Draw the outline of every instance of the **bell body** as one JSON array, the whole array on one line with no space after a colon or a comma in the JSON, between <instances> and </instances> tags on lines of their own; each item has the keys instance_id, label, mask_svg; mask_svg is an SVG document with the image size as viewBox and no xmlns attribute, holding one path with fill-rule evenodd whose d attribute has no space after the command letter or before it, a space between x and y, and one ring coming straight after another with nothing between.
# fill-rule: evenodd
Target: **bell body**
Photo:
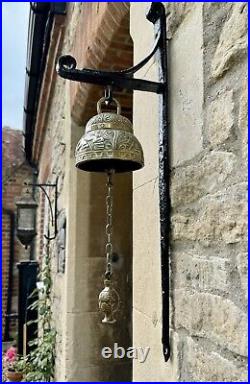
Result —
<instances>
[{"instance_id":1,"label":"bell body","mask_svg":"<svg viewBox=\"0 0 250 384\"><path fill-rule=\"evenodd\" d=\"M111 283L108 279L104 281L105 287L101 292L99 295L99 308L101 312L105 315L104 320L103 318L102 323L107 323L112 324L116 322L116 320L114 317L114 313L118 310L119 304L119 296L115 289L112 288Z\"/></svg>"},{"instance_id":2,"label":"bell body","mask_svg":"<svg viewBox=\"0 0 250 384\"><path fill-rule=\"evenodd\" d=\"M115 100L118 105L118 113L105 112L101 112L100 104L105 99L101 99L97 105L99 113L90 119L86 126L85 132L77 145L75 153L76 161L76 167L82 170L92 172L106 172L111 169L117 172L127 172L136 170L142 168L144 164L143 153L142 148L137 138L134 136L132 124L128 119L120 114L120 108L119 103Z\"/></svg>"}]
</instances>

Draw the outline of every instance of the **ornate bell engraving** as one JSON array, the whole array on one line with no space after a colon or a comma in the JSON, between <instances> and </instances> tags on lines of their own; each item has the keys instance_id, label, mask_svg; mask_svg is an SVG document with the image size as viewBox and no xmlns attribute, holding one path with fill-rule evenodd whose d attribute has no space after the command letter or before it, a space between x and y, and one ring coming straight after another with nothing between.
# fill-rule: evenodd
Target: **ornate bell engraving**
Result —
<instances>
[{"instance_id":1,"label":"ornate bell engraving","mask_svg":"<svg viewBox=\"0 0 250 384\"><path fill-rule=\"evenodd\" d=\"M117 292L113 287L112 289L111 281L105 278L104 282L105 288L100 292L99 297L99 308L101 312L105 315L104 320L103 318L102 323L107 323L112 324L116 322L116 320L114 317L114 313L118 310L120 298Z\"/></svg>"},{"instance_id":2,"label":"ornate bell engraving","mask_svg":"<svg viewBox=\"0 0 250 384\"><path fill-rule=\"evenodd\" d=\"M91 172L107 172L108 169L112 169L116 172L127 172L136 170L142 168L144 164L143 153L142 148L137 138L134 136L132 124L128 119L120 114L121 110L119 102L113 98L112 101L117 105L117 113L107 112L102 113L101 108L102 103L106 100L105 96L97 102L97 110L98 114L91 118L88 122L84 134L78 143L75 151L76 163L76 167L83 170Z\"/></svg>"}]
</instances>

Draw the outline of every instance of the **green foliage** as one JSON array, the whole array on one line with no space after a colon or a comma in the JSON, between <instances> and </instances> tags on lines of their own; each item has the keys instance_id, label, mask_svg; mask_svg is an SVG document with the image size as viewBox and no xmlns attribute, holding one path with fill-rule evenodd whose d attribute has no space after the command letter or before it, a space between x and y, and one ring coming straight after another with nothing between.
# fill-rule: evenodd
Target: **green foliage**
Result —
<instances>
[{"instance_id":1,"label":"green foliage","mask_svg":"<svg viewBox=\"0 0 250 384\"><path fill-rule=\"evenodd\" d=\"M26 372L27 364L27 359L21 356L18 356L17 360L13 362L12 367L11 367L13 371L17 372L24 373Z\"/></svg>"},{"instance_id":2,"label":"green foliage","mask_svg":"<svg viewBox=\"0 0 250 384\"><path fill-rule=\"evenodd\" d=\"M43 285L42 289L37 289L30 295L39 297L29 307L31 310L36 309L38 310L38 320L34 321L38 323L38 337L30 342L29 345L34 347L27 357L26 372L25 382L48 382L53 381L54 375L55 352L56 338L56 332L52 325L51 293L52 282L51 275L51 259L49 251L49 244L47 244L46 251L47 251L45 256L43 266L39 275L39 280ZM32 323L32 320L28 325Z\"/></svg>"},{"instance_id":3,"label":"green foliage","mask_svg":"<svg viewBox=\"0 0 250 384\"><path fill-rule=\"evenodd\" d=\"M8 361L7 357L6 359L6 353L3 353L2 356L2 382L4 382L8 381L6 377L6 372L9 371L16 372L24 374L28 373L27 372L28 363L27 358L25 358L17 354L16 353L16 357L11 361ZM10 347L13 348L15 347Z\"/></svg>"}]
</instances>

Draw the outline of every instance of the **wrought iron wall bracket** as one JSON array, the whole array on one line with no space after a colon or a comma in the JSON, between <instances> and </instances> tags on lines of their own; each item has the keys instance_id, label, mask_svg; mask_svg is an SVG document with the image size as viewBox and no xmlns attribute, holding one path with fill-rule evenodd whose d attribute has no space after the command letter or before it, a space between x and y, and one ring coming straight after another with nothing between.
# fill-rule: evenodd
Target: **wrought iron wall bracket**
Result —
<instances>
[{"instance_id":1,"label":"wrought iron wall bracket","mask_svg":"<svg viewBox=\"0 0 250 384\"><path fill-rule=\"evenodd\" d=\"M164 4L160 2L152 2L146 15L147 19L154 24L155 32L155 42L149 54L143 60L133 67L120 71L103 71L91 69L77 69L77 61L71 56L67 55L59 57L56 68L57 73L63 78L78 82L89 83L112 88L152 92L160 95L161 100L160 105L161 109L160 113L159 140L159 184L160 206L160 227L161 249L162 301L162 337L163 353L165 361L169 361L170 353L169 320L169 250L170 228L170 195L169 190L170 164L169 141L168 99L167 74L167 47L166 24L166 16ZM146 65L156 53L159 66L159 76L160 82L151 81L134 78L133 75Z\"/></svg>"},{"instance_id":2,"label":"wrought iron wall bracket","mask_svg":"<svg viewBox=\"0 0 250 384\"><path fill-rule=\"evenodd\" d=\"M75 58L69 55L66 55L59 57L56 68L58 74L63 78L73 81L88 83L104 86L110 86L114 88L120 88L130 90L146 91L160 94L164 93L165 87L165 82L157 82L134 78L133 75L146 65L156 52L157 50L161 48L163 41L161 27L156 36L155 42L149 54L140 62L136 65L127 69L119 71L109 71L97 70L85 68L81 69L77 69L77 63ZM155 18L155 14L150 10L147 16L150 21L154 22ZM156 8L157 7L162 9L163 5L154 5L150 8ZM161 18L161 13L157 11L157 12Z\"/></svg>"},{"instance_id":3,"label":"wrought iron wall bracket","mask_svg":"<svg viewBox=\"0 0 250 384\"><path fill-rule=\"evenodd\" d=\"M46 197L47 201L48 201L51 219L51 224L54 229L54 233L51 237L48 231L48 235L44 234L44 237L49 241L54 240L56 237L58 232L57 225L57 214L58 216L57 208L58 188L58 180L56 180L56 183L25 183L25 185L30 186L36 187L40 188ZM54 190L54 208L53 208L51 200L47 191L46 192L46 188L53 188Z\"/></svg>"},{"instance_id":4,"label":"wrought iron wall bracket","mask_svg":"<svg viewBox=\"0 0 250 384\"><path fill-rule=\"evenodd\" d=\"M66 55L62 56L58 59L57 72L62 78L68 79L74 81L88 83L105 86L111 86L114 88L119 88L131 90L145 91L149 92L158 93L158 94L163 93L164 88L164 84L156 82L133 78L131 75L125 73L116 71L103 71L88 69L76 69L77 64L75 59L72 56ZM134 67L130 68L133 69Z\"/></svg>"}]
</instances>

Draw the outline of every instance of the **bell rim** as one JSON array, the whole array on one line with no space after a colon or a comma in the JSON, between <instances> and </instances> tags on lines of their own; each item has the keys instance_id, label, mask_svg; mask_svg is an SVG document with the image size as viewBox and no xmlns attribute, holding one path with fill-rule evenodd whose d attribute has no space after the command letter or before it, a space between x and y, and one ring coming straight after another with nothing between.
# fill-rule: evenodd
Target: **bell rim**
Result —
<instances>
[{"instance_id":1,"label":"bell rim","mask_svg":"<svg viewBox=\"0 0 250 384\"><path fill-rule=\"evenodd\" d=\"M115 169L115 173L122 173L131 172L142 169L144 166L144 160L143 156L141 160L137 159L129 159L131 160L115 157L110 158L94 159L76 161L75 166L77 169L88 172L93 173L91 172L98 173L103 173L107 172L111 169ZM105 167L104 166L102 171L98 166L98 162L99 164L102 162L108 162L112 163L116 162L116 166ZM123 164L124 165L126 164L133 165L132 167L128 169L128 168L117 167L117 163ZM94 164L94 168L90 166ZM85 166L80 166L83 165ZM97 169L96 167L97 164Z\"/></svg>"}]
</instances>

